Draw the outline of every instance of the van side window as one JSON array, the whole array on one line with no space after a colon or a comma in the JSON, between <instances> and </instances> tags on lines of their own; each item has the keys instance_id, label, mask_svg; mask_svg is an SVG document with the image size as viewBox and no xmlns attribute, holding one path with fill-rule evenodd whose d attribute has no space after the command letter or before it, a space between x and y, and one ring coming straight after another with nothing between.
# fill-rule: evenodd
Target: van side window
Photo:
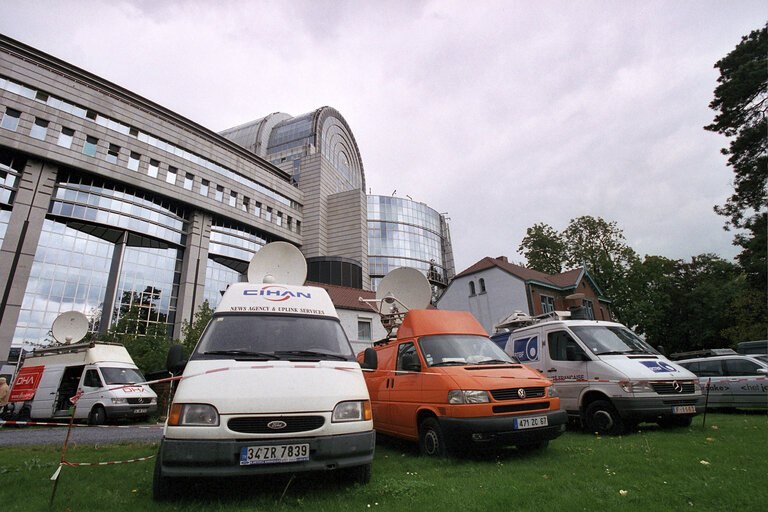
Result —
<instances>
[{"instance_id":1,"label":"van side window","mask_svg":"<svg viewBox=\"0 0 768 512\"><path fill-rule=\"evenodd\" d=\"M417 355L416 350L414 343L404 343L399 345L398 350L398 354L396 364L396 371L410 371L405 369L405 365L409 362L420 362Z\"/></svg>"},{"instance_id":2,"label":"van side window","mask_svg":"<svg viewBox=\"0 0 768 512\"><path fill-rule=\"evenodd\" d=\"M699 366L697 376L701 377L716 376L723 376L722 365L721 360L703 360L699 362Z\"/></svg>"},{"instance_id":3,"label":"van side window","mask_svg":"<svg viewBox=\"0 0 768 512\"><path fill-rule=\"evenodd\" d=\"M563 331L557 331L548 333L549 352L551 360L568 361L580 361L589 360L585 353L567 332Z\"/></svg>"},{"instance_id":4,"label":"van side window","mask_svg":"<svg viewBox=\"0 0 768 512\"><path fill-rule=\"evenodd\" d=\"M83 381L83 385L89 387L99 387L97 388L103 387L101 380L97 371L93 369L87 371Z\"/></svg>"},{"instance_id":5,"label":"van side window","mask_svg":"<svg viewBox=\"0 0 768 512\"><path fill-rule=\"evenodd\" d=\"M754 376L759 375L757 371L760 367L758 364L748 360L742 359L725 359L726 375L731 376Z\"/></svg>"}]
</instances>

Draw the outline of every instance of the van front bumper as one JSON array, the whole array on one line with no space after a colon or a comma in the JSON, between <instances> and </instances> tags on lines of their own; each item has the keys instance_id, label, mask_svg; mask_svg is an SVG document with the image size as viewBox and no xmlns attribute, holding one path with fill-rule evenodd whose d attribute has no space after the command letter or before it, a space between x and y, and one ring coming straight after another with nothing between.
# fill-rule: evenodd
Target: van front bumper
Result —
<instances>
[{"instance_id":1,"label":"van front bumper","mask_svg":"<svg viewBox=\"0 0 768 512\"><path fill-rule=\"evenodd\" d=\"M157 411L157 404L147 404L143 405L111 405L105 408L106 415L110 419L120 419L144 417L152 414Z\"/></svg>"},{"instance_id":2,"label":"van front bumper","mask_svg":"<svg viewBox=\"0 0 768 512\"><path fill-rule=\"evenodd\" d=\"M366 432L318 437L266 439L210 440L162 439L158 456L158 462L163 476L172 477L240 476L249 475L328 470L365 465L372 462L375 448L375 432L371 430ZM283 463L240 465L240 455L242 447L299 444L310 444L309 461Z\"/></svg>"},{"instance_id":3,"label":"van front bumper","mask_svg":"<svg viewBox=\"0 0 768 512\"><path fill-rule=\"evenodd\" d=\"M612 401L621 417L627 419L635 421L654 421L660 417L685 416L690 416L704 412L705 399L704 395L689 395L685 396L643 397L613 397ZM675 407L682 407L685 406L695 406L696 413L675 413Z\"/></svg>"},{"instance_id":4,"label":"van front bumper","mask_svg":"<svg viewBox=\"0 0 768 512\"><path fill-rule=\"evenodd\" d=\"M477 446L504 446L532 444L557 438L565 431L568 418L567 413L563 410L541 412L537 414L495 416L491 417L461 418L441 417L437 418L444 435L449 445L460 447L471 443ZM530 428L515 428L515 420L538 417L545 416L547 420L547 426Z\"/></svg>"}]
</instances>

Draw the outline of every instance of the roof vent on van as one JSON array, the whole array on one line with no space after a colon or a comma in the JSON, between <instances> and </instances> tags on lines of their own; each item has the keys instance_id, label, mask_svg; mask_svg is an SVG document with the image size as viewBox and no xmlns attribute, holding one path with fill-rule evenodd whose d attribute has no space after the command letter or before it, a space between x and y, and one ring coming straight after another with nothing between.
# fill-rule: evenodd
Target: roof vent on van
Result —
<instances>
[{"instance_id":1,"label":"roof vent on van","mask_svg":"<svg viewBox=\"0 0 768 512\"><path fill-rule=\"evenodd\" d=\"M69 311L61 314L54 320L51 330L54 338L61 344L70 344L79 341L84 338L88 331L89 322L87 317L82 312L74 311Z\"/></svg>"},{"instance_id":2,"label":"roof vent on van","mask_svg":"<svg viewBox=\"0 0 768 512\"><path fill-rule=\"evenodd\" d=\"M257 284L268 283L273 283L289 285L303 285L306 279L307 265L303 255L297 247L289 243L279 241L266 244L253 256L248 268L248 282Z\"/></svg>"},{"instance_id":3,"label":"roof vent on van","mask_svg":"<svg viewBox=\"0 0 768 512\"><path fill-rule=\"evenodd\" d=\"M382 279L377 288L375 300L359 298L359 302L364 302L380 315L382 324L387 330L389 337L393 336L408 311L412 309L425 309L430 303L432 295L431 287L424 274L414 268L400 267L391 271Z\"/></svg>"},{"instance_id":4,"label":"roof vent on van","mask_svg":"<svg viewBox=\"0 0 768 512\"><path fill-rule=\"evenodd\" d=\"M510 314L500 320L494 327L494 333L509 332L519 328L524 327L548 320L563 320L571 317L571 311L553 311L539 315L531 316L519 310L515 310Z\"/></svg>"}]
</instances>

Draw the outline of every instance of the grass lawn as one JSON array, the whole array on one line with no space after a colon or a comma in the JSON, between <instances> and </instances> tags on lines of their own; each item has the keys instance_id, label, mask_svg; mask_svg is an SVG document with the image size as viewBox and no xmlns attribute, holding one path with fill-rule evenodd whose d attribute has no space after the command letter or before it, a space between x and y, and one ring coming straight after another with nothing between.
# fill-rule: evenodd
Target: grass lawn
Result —
<instances>
[{"instance_id":1,"label":"grass lawn","mask_svg":"<svg viewBox=\"0 0 768 512\"><path fill-rule=\"evenodd\" d=\"M287 476L187 482L183 499L164 503L153 503L151 496L153 460L121 465L63 468L52 510L93 511L213 510L230 511L306 510L311 511L367 510L394 511L427 510L445 512L454 510L494 512L512 510L567 511L674 511L681 510L746 512L768 510L768 421L765 414L708 414L705 429L699 416L689 428L662 430L647 424L638 431L623 437L597 436L570 430L541 452L523 454L511 449L482 456L442 459L419 458L415 445L388 439L379 439L371 483L364 486L342 483L333 472ZM47 510L53 484L50 479L60 460L60 447L3 447L0 451L0 501L3 511ZM156 454L157 444L124 444L68 447L67 460L74 462L97 462L130 459Z\"/></svg>"}]
</instances>

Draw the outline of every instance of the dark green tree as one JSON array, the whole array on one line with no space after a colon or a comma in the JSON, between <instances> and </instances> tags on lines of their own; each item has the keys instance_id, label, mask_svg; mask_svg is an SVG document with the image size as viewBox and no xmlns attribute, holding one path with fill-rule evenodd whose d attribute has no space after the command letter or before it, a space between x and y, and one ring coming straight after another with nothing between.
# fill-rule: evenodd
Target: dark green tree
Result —
<instances>
[{"instance_id":1,"label":"dark green tree","mask_svg":"<svg viewBox=\"0 0 768 512\"><path fill-rule=\"evenodd\" d=\"M766 256L766 241L768 197L766 193L766 185L768 176L768 66L768 25L742 38L741 42L726 56L715 64L720 73L710 108L717 112L713 122L703 128L721 134L731 139L728 147L721 150L728 158L728 165L734 170L734 192L723 205L714 207L717 213L726 217L725 229L742 228L746 231L735 237L734 244L744 249L737 258L745 270L748 280L754 289L765 292L768 263Z\"/></svg>"},{"instance_id":2,"label":"dark green tree","mask_svg":"<svg viewBox=\"0 0 768 512\"><path fill-rule=\"evenodd\" d=\"M538 271L550 274L556 274L561 272L566 260L566 248L562 236L552 227L544 223L540 223L528 228L518 250L526 259L527 263L527 267Z\"/></svg>"},{"instance_id":3,"label":"dark green tree","mask_svg":"<svg viewBox=\"0 0 768 512\"><path fill-rule=\"evenodd\" d=\"M208 300L205 300L200 306L194 315L191 323L185 320L182 325L182 343L184 346L184 352L186 356L190 355L199 340L204 330L210 321L214 313L214 309L210 307Z\"/></svg>"}]
</instances>

